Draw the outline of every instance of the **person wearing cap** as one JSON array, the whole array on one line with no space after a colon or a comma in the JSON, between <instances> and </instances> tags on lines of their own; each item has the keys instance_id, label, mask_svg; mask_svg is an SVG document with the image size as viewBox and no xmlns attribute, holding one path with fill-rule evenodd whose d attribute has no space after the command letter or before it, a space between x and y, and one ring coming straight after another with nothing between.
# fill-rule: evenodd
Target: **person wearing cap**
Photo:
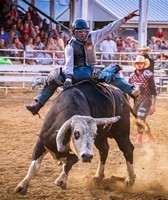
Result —
<instances>
[{"instance_id":1,"label":"person wearing cap","mask_svg":"<svg viewBox=\"0 0 168 200\"><path fill-rule=\"evenodd\" d=\"M148 70L150 70L153 74L154 72L154 59L150 57L148 53L152 51L151 50L150 47L149 47L145 45L143 45L141 49L140 47L138 50L140 54L141 55L145 57L145 58L149 60L149 65Z\"/></svg>"},{"instance_id":2,"label":"person wearing cap","mask_svg":"<svg viewBox=\"0 0 168 200\"><path fill-rule=\"evenodd\" d=\"M69 41L65 49L65 68L63 68L63 71L60 71L59 76L57 71L53 71L47 76L46 84L43 88L39 95L35 99L35 103L26 105L26 107L33 115L37 114L40 109L48 100L54 93L59 86L63 84L64 89L71 87L73 83L83 80L89 79L93 80L93 69L96 62L96 58L95 49L96 45L105 39L108 35L116 30L123 24L128 20L134 17L139 15L135 13L139 10L130 13L126 16L109 24L101 29L97 30L91 31L89 25L85 19L80 18L75 20L72 25L73 36ZM140 91L130 84L123 78L118 75L117 72L119 70L117 66L110 66L110 68L101 71L99 79L103 79L106 83L113 84L132 97L135 98L139 95Z\"/></svg>"},{"instance_id":3,"label":"person wearing cap","mask_svg":"<svg viewBox=\"0 0 168 200\"><path fill-rule=\"evenodd\" d=\"M149 69L148 71L149 64L150 64L148 59L141 55L138 55L134 63L133 64L135 68L135 71L131 73L129 79L129 83L140 89L140 94L134 101L134 105L133 109L137 116L144 121L147 125L148 129L146 133L147 140L151 141L155 139L151 133L149 125L146 123L146 119L149 114L152 115L155 111L155 106L157 93L156 88L154 77L154 75ZM136 144L141 146L142 144L143 131L142 130L138 128L137 131Z\"/></svg>"}]
</instances>

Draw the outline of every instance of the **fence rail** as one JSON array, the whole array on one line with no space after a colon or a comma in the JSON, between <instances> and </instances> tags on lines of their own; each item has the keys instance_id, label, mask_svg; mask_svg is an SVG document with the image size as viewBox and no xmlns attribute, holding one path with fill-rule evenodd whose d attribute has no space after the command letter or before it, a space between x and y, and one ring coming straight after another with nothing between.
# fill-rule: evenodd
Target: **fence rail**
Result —
<instances>
[{"instance_id":1,"label":"fence rail","mask_svg":"<svg viewBox=\"0 0 168 200\"><path fill-rule=\"evenodd\" d=\"M27 52L21 51L23 56L15 57L10 55L13 51L14 53L14 49L0 49L0 53L7 51L10 56L5 56L5 59L9 59L12 61L12 65L6 64L0 64L0 88L5 88L7 93L8 88L29 88L31 83L36 76L41 76L45 77L53 69L59 69L63 66L65 62L64 55L64 51L57 51L55 52L51 51L39 50L33 51L33 57L27 57ZM115 55L115 59L108 60L104 60L101 52L96 52L98 66L103 66L105 67L107 63L115 64L119 64L123 66L122 74L127 80L131 72L133 72L134 68L132 64L137 54L138 53L132 52L134 53L128 52L117 52L113 55ZM168 69L164 69L159 69L154 72L156 84L159 92L160 93L168 94ZM164 52L151 52L151 56L155 57ZM155 62L156 67L160 63L168 62L168 60L163 60L161 59L159 63L156 59ZM129 55L129 59L125 60L123 59L123 55ZM33 60L35 64L28 64L27 61L29 60ZM44 55L50 54L50 58ZM50 63L46 62L41 61L50 61ZM37 54L40 53L41 57Z\"/></svg>"}]
</instances>

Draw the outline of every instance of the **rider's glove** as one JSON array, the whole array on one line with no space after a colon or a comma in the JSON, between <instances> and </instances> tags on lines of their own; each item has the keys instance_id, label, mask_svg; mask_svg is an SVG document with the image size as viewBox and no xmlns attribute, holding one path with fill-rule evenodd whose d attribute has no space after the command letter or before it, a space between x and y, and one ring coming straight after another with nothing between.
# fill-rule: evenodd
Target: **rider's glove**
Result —
<instances>
[{"instance_id":1,"label":"rider's glove","mask_svg":"<svg viewBox=\"0 0 168 200\"><path fill-rule=\"evenodd\" d=\"M72 75L66 75L66 79L63 86L64 90L68 89L68 88L72 87Z\"/></svg>"}]
</instances>

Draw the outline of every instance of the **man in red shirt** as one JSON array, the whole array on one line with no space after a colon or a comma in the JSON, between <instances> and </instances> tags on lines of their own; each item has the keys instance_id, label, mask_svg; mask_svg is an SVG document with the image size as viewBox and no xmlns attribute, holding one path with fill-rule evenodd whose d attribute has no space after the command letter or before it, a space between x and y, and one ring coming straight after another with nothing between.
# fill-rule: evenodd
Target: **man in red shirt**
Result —
<instances>
[{"instance_id":1,"label":"man in red shirt","mask_svg":"<svg viewBox=\"0 0 168 200\"><path fill-rule=\"evenodd\" d=\"M139 96L135 99L134 103L134 107L133 109L137 116L145 122L146 120L147 115L152 115L155 111L155 107L156 97L157 93L154 79L154 75L151 71L147 69L149 66L149 60L142 56L143 55L138 55L134 64L135 68L136 68L134 72L130 75L129 79L129 83L130 83L136 87L139 88L140 92L141 92ZM142 141L143 131L138 128L138 132L135 144L142 146ZM147 123L148 129L146 132L147 140L153 140L153 137L151 133L149 125Z\"/></svg>"}]
</instances>

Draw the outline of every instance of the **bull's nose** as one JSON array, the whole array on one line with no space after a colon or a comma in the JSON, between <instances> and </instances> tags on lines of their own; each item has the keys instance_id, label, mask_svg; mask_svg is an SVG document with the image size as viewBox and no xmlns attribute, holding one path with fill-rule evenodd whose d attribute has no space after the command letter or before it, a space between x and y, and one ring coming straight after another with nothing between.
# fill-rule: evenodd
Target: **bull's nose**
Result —
<instances>
[{"instance_id":1,"label":"bull's nose","mask_svg":"<svg viewBox=\"0 0 168 200\"><path fill-rule=\"evenodd\" d=\"M82 154L81 158L82 156L82 161L85 162L91 162L91 161L93 157L93 155L85 153L86 154Z\"/></svg>"}]
</instances>

